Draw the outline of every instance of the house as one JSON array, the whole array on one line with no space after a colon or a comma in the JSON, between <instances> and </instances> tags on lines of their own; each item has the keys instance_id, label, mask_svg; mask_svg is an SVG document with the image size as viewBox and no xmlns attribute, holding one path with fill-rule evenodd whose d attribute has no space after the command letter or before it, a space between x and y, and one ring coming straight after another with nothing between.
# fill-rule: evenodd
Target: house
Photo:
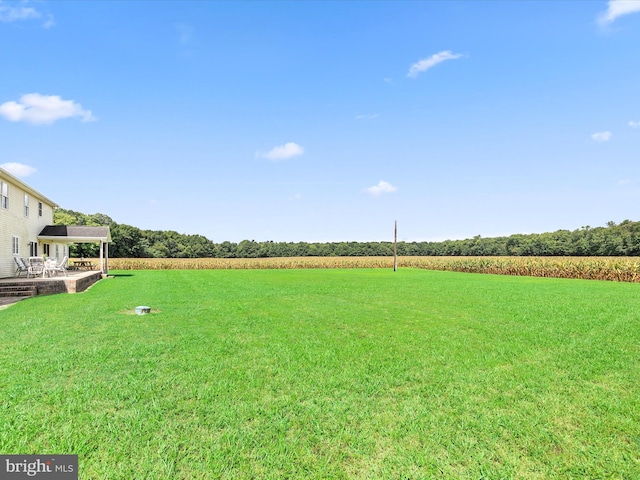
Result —
<instances>
[{"instance_id":1,"label":"house","mask_svg":"<svg viewBox=\"0 0 640 480\"><path fill-rule=\"evenodd\" d=\"M16 269L15 256L25 257L42 255L55 256L61 258L68 254L68 246L58 244L52 250L52 244L40 244L37 237L45 226L53 224L53 211L58 205L0 167L0 277L8 277L13 275Z\"/></svg>"},{"instance_id":2,"label":"house","mask_svg":"<svg viewBox=\"0 0 640 480\"><path fill-rule=\"evenodd\" d=\"M100 267L105 273L108 254L108 244L111 240L109 227L75 227L53 226L53 213L57 204L5 170L0 167L0 278L13 276L16 269L15 257L47 256L60 261L69 254L69 245L73 243L96 243L100 245Z\"/></svg>"}]
</instances>

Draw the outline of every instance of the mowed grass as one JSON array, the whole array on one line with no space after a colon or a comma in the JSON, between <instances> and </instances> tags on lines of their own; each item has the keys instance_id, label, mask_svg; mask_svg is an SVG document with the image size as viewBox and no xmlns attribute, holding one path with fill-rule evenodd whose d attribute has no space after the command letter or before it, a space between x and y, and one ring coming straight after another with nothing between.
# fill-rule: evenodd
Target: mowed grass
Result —
<instances>
[{"instance_id":1,"label":"mowed grass","mask_svg":"<svg viewBox=\"0 0 640 480\"><path fill-rule=\"evenodd\" d=\"M0 453L78 453L81 479L335 478L506 478L529 479L640 478L640 285L623 283L499 276L413 270L346 269L342 270L303 270L145 271L121 272L81 294L38 297L0 311ZM140 317L131 313L139 305L149 305L154 313Z\"/></svg>"}]
</instances>

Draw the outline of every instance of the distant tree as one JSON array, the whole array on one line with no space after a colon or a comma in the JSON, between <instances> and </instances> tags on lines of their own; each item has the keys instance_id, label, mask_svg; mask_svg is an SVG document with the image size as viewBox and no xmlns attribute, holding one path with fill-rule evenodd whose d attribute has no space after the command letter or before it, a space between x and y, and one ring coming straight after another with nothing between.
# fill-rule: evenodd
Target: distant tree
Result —
<instances>
[{"instance_id":1,"label":"distant tree","mask_svg":"<svg viewBox=\"0 0 640 480\"><path fill-rule=\"evenodd\" d=\"M329 243L283 242L244 240L238 244L226 241L217 244L202 235L187 235L172 231L141 230L135 227L114 222L108 215L98 213L89 215L79 212L59 208L54 211L54 224L59 225L101 225L110 227L113 243L110 248L110 255L114 257L146 257L179 258L213 257L226 258L244 257L249 258L266 257L319 256L391 256L394 245L390 242L335 242ZM516 234L506 237L484 238L478 235L465 240L447 240L440 242L397 242L399 256L416 255L452 256L461 255L483 256L488 255L576 256L597 255L605 256L616 255L640 256L640 222L625 220L618 224L612 221L606 223L606 227L593 228L586 226L573 231L561 230L539 234ZM97 255L98 247L91 244L79 244L72 247L72 255L89 257Z\"/></svg>"},{"instance_id":2,"label":"distant tree","mask_svg":"<svg viewBox=\"0 0 640 480\"><path fill-rule=\"evenodd\" d=\"M224 241L216 246L216 252L215 256L219 258L235 258L236 254L237 244L228 241Z\"/></svg>"},{"instance_id":3,"label":"distant tree","mask_svg":"<svg viewBox=\"0 0 640 480\"><path fill-rule=\"evenodd\" d=\"M59 209L54 210L54 216L53 214L54 221L54 225L79 225L75 215L74 215L69 211L64 210L59 208Z\"/></svg>"},{"instance_id":4,"label":"distant tree","mask_svg":"<svg viewBox=\"0 0 640 480\"><path fill-rule=\"evenodd\" d=\"M110 248L110 255L116 258L120 257L139 258L143 258L151 256L148 250L148 244L145 240L140 229L126 225L112 224L110 228L113 242Z\"/></svg>"},{"instance_id":5,"label":"distant tree","mask_svg":"<svg viewBox=\"0 0 640 480\"><path fill-rule=\"evenodd\" d=\"M250 240L242 240L238 245L236 251L236 255L241 258L257 258L259 250L259 246L254 240L248 241Z\"/></svg>"}]
</instances>

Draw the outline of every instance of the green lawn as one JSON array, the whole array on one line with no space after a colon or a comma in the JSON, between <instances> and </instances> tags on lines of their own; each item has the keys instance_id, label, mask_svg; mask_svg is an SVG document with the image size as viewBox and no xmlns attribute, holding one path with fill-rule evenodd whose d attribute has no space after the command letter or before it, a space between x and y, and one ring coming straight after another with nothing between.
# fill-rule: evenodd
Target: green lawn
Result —
<instances>
[{"instance_id":1,"label":"green lawn","mask_svg":"<svg viewBox=\"0 0 640 480\"><path fill-rule=\"evenodd\" d=\"M339 478L559 478L640 478L640 284L513 277L402 269L398 271L373 270L124 271L81 294L37 297L0 311L0 453L78 453L82 479ZM132 315L138 304L154 308L151 315Z\"/></svg>"}]
</instances>

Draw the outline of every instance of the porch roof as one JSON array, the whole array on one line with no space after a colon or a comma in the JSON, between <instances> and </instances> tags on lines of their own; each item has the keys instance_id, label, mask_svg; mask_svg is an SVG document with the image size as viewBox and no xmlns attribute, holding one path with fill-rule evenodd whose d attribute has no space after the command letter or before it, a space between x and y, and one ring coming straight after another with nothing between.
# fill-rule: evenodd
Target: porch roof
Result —
<instances>
[{"instance_id":1,"label":"porch roof","mask_svg":"<svg viewBox=\"0 0 640 480\"><path fill-rule=\"evenodd\" d=\"M50 241L74 243L108 243L112 242L110 231L109 227L99 226L77 226L47 225L40 233L37 238L41 241Z\"/></svg>"}]
</instances>

